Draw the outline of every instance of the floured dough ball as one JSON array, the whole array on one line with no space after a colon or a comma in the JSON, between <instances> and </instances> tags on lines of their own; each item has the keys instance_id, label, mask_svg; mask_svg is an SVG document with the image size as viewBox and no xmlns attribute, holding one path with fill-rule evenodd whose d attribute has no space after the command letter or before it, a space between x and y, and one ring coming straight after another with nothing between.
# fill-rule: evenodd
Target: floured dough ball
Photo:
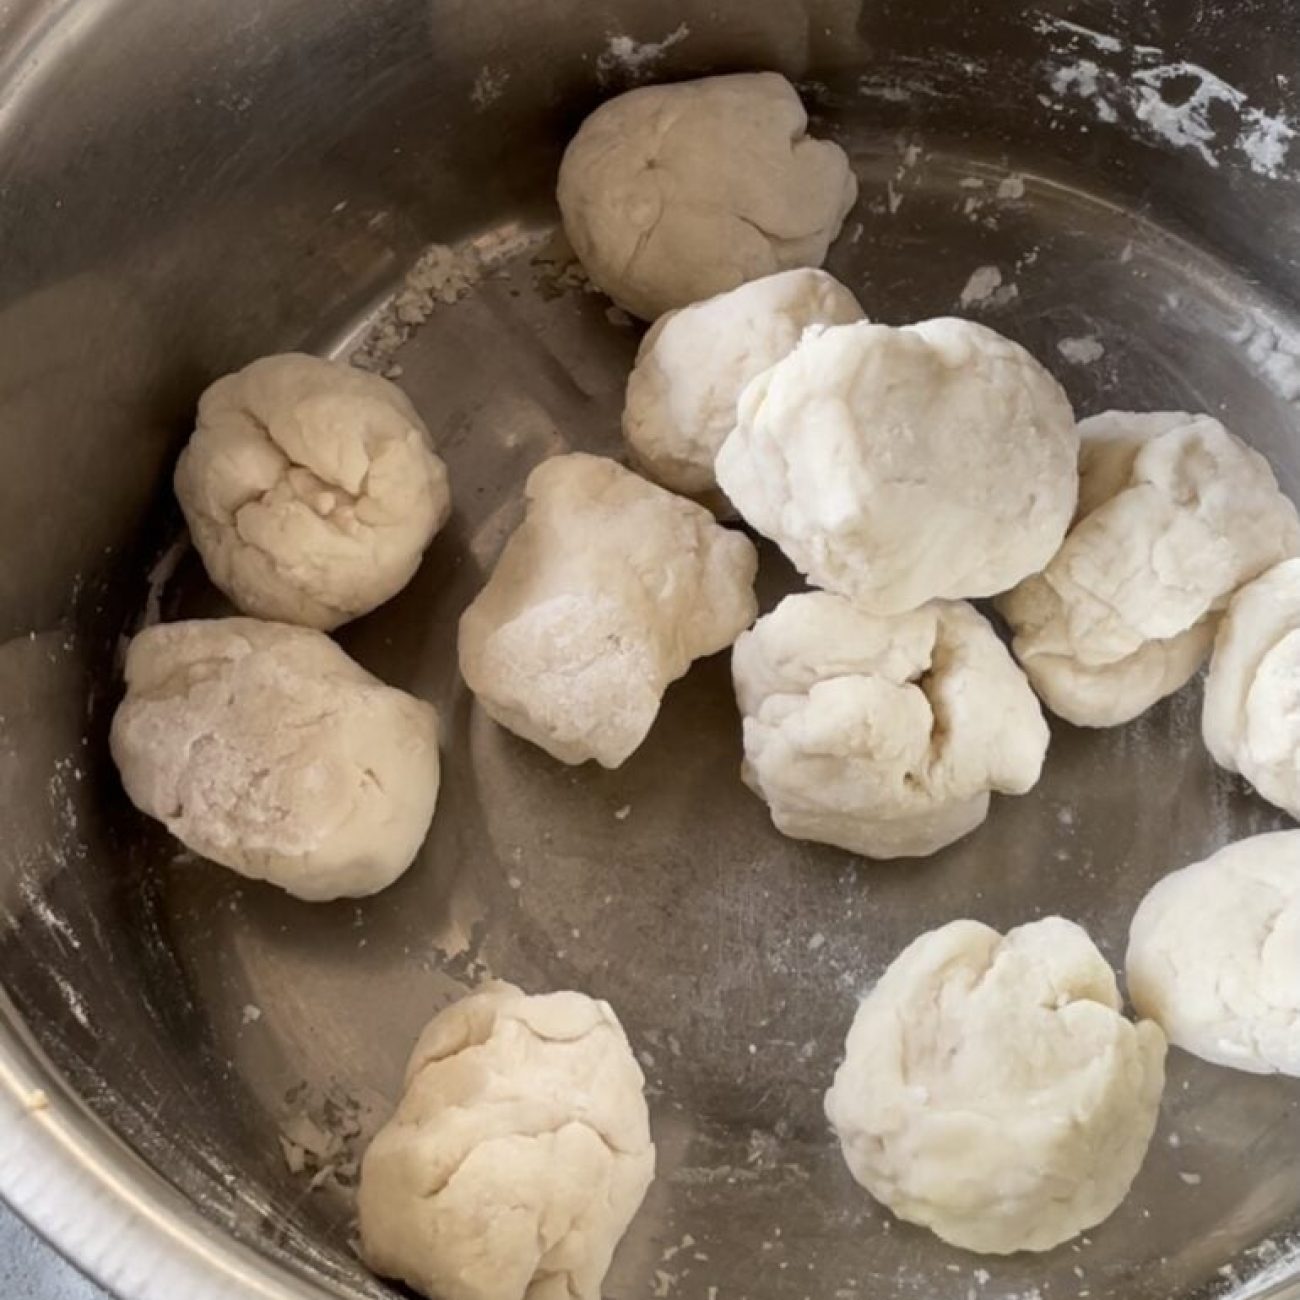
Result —
<instances>
[{"instance_id":1,"label":"floured dough ball","mask_svg":"<svg viewBox=\"0 0 1300 1300\"><path fill-rule=\"evenodd\" d=\"M824 271L800 268L768 276L661 317L644 338L628 382L622 429L635 458L649 476L675 491L698 495L716 488L714 462L718 451L735 424L738 397L749 381L791 352L808 326L852 323L865 315L851 292Z\"/></svg>"},{"instance_id":2,"label":"floured dough ball","mask_svg":"<svg viewBox=\"0 0 1300 1300\"><path fill-rule=\"evenodd\" d=\"M559 174L557 196L567 236L592 281L629 312L646 320L780 270L821 264L856 196L857 184L841 147L807 136L807 115L792 84L777 73L731 75L635 89L606 102L586 119L565 152Z\"/></svg>"},{"instance_id":3,"label":"floured dough ball","mask_svg":"<svg viewBox=\"0 0 1300 1300\"><path fill-rule=\"evenodd\" d=\"M1245 777L1263 797L1300 820L1300 558L1283 562L1240 589L1233 598L1219 626L1205 688L1202 722L1205 742L1216 763Z\"/></svg>"},{"instance_id":4,"label":"floured dough ball","mask_svg":"<svg viewBox=\"0 0 1300 1300\"><path fill-rule=\"evenodd\" d=\"M192 851L253 879L266 880L302 899L319 900L374 894L392 882L413 862L434 814L439 784L437 717L432 706L375 679L321 632L287 625L235 618L156 625L132 640L126 659L127 692L111 724L111 748L127 793L138 808L157 819Z\"/></svg>"},{"instance_id":5,"label":"floured dough ball","mask_svg":"<svg viewBox=\"0 0 1300 1300\"><path fill-rule=\"evenodd\" d=\"M1156 1024L1125 1020L1113 973L1081 927L1053 916L1009 931L1005 937L975 920L959 920L922 935L898 956L859 1007L825 1108L855 1180L900 1218L926 1227L957 1247L990 1254L1048 1250L1103 1221L1119 1206L1139 1170L1156 1124L1164 1077L1165 1040Z\"/></svg>"},{"instance_id":6,"label":"floured dough ball","mask_svg":"<svg viewBox=\"0 0 1300 1300\"><path fill-rule=\"evenodd\" d=\"M1172 1043L1212 1063L1255 1073L1281 1073L1300 1076L1300 848L1300 831L1285 831L1247 838L1160 880L1144 898L1132 921L1126 962L1129 993L1137 1011L1159 1023Z\"/></svg>"},{"instance_id":7,"label":"floured dough ball","mask_svg":"<svg viewBox=\"0 0 1300 1300\"><path fill-rule=\"evenodd\" d=\"M435 1016L421 1036L407 1065L405 1091L395 1114L374 1138L361 1164L358 1203L362 1255L371 1267L439 1300L597 1300L613 1254L653 1179L655 1161L641 1074L616 1015L607 1004L570 991L531 997L497 982Z\"/></svg>"},{"instance_id":8,"label":"floured dough ball","mask_svg":"<svg viewBox=\"0 0 1300 1300\"><path fill-rule=\"evenodd\" d=\"M267 357L213 383L200 399L196 428L175 469L175 489L196 546L213 581L243 613L328 630L377 607L405 587L417 569L424 551L450 512L446 469L431 447L428 431L406 396L389 381L342 364L300 354Z\"/></svg>"},{"instance_id":9,"label":"floured dough ball","mask_svg":"<svg viewBox=\"0 0 1300 1300\"><path fill-rule=\"evenodd\" d=\"M1049 709L1075 724L1102 727L1126 722L1185 684L1201 666L1211 647L1218 615L1238 586L1300 549L1300 527L1294 506L1281 494L1268 462L1207 415L1110 412L1081 421L1080 494L1077 518L1063 546L1046 568L1000 599L997 606L1015 633L1013 648Z\"/></svg>"},{"instance_id":10,"label":"floured dough ball","mask_svg":"<svg viewBox=\"0 0 1300 1300\"><path fill-rule=\"evenodd\" d=\"M1037 782L1050 736L1039 706L1025 677L985 619L966 603L936 603L889 619L871 615L829 592L789 596L736 642L732 669L744 722L744 779L769 805L774 824L788 836L831 844L875 859L931 854L977 828L987 816L991 791L1023 794Z\"/></svg>"},{"instance_id":11,"label":"floured dough ball","mask_svg":"<svg viewBox=\"0 0 1300 1300\"><path fill-rule=\"evenodd\" d=\"M594 759L607 768L618 767L642 742L654 721L666 686L684 674L694 659L725 649L755 617L756 550L746 537L718 525L706 509L655 486L609 459L578 453L548 459L528 477L526 517L507 544L489 581L461 618L459 644L461 673L489 716L567 764Z\"/></svg>"},{"instance_id":12,"label":"floured dough ball","mask_svg":"<svg viewBox=\"0 0 1300 1300\"><path fill-rule=\"evenodd\" d=\"M751 382L740 398L737 425L718 452L716 471L719 484L746 521L776 543L812 583L850 598L874 614L893 614L916 608L933 598L983 597L1006 589L1047 563L1058 547L1074 510L1077 486L1077 440L1071 408L1060 386L1023 348L980 325L946 317L900 328L862 323L811 331L791 354Z\"/></svg>"}]
</instances>

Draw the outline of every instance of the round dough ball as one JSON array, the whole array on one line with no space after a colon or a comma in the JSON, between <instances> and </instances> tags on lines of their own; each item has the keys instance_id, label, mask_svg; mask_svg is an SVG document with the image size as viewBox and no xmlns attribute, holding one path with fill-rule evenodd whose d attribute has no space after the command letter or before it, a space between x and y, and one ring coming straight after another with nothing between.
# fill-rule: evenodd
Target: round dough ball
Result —
<instances>
[{"instance_id":1,"label":"round dough ball","mask_svg":"<svg viewBox=\"0 0 1300 1300\"><path fill-rule=\"evenodd\" d=\"M607 768L619 767L641 743L655 720L666 687L685 673L694 659L726 649L755 616L756 551L747 537L718 525L708 510L651 484L607 458L576 453L550 458L533 471L526 484L526 518L508 542L489 581L461 618L459 640L461 674L490 717L565 763L578 764L593 758Z\"/></svg>"},{"instance_id":2,"label":"round dough ball","mask_svg":"<svg viewBox=\"0 0 1300 1300\"><path fill-rule=\"evenodd\" d=\"M1281 1073L1300 1076L1300 830L1254 836L1230 845L1206 859L1166 876L1145 896L1132 921L1126 961L1129 992L1137 1011L1159 1023L1172 1043L1210 1062L1254 1073Z\"/></svg>"},{"instance_id":3,"label":"round dough ball","mask_svg":"<svg viewBox=\"0 0 1300 1300\"><path fill-rule=\"evenodd\" d=\"M1202 665L1212 643L1218 615L1238 586L1300 548L1300 526L1294 506L1281 493L1268 463L1211 417L1176 412L1140 414L1116 411L1081 421L1080 498L1076 520L1060 551L1044 569L1001 598L996 605L1014 632L1013 649L1050 710L1078 725L1101 727L1127 722L1184 685Z\"/></svg>"},{"instance_id":4,"label":"round dough ball","mask_svg":"<svg viewBox=\"0 0 1300 1300\"><path fill-rule=\"evenodd\" d=\"M839 596L820 592L791 595L736 642L732 670L743 719L745 782L768 803L775 826L789 836L831 844L876 859L933 853L980 826L988 814L991 790L1021 795L1037 782L1050 737L1041 710L1027 680L986 620L966 603L936 603L889 619L869 614Z\"/></svg>"},{"instance_id":5,"label":"round dough ball","mask_svg":"<svg viewBox=\"0 0 1300 1300\"><path fill-rule=\"evenodd\" d=\"M234 617L156 625L133 638L126 659L127 692L112 721L111 748L129 798L197 854L310 901L363 896L380 891L404 872L416 856L433 817L439 785L437 718L434 707L375 679L321 632L292 626Z\"/></svg>"},{"instance_id":6,"label":"round dough ball","mask_svg":"<svg viewBox=\"0 0 1300 1300\"><path fill-rule=\"evenodd\" d=\"M861 1003L847 1039L845 1059L826 1098L826 1109L855 1180L900 1218L927 1227L956 1247L989 1254L1048 1250L1101 1222L1119 1206L1139 1170L1156 1124L1164 1077L1165 1040L1156 1024L1125 1020L1113 973L1081 927L1053 916L1012 930L1005 937L975 920L959 920L922 935L900 954Z\"/></svg>"},{"instance_id":7,"label":"round dough ball","mask_svg":"<svg viewBox=\"0 0 1300 1300\"><path fill-rule=\"evenodd\" d=\"M730 75L636 89L609 100L587 118L565 152L559 172L557 196L567 236L592 281L630 313L648 320L779 270L821 264L857 194L857 184L841 147L807 137L807 115L792 85L777 73Z\"/></svg>"},{"instance_id":8,"label":"round dough ball","mask_svg":"<svg viewBox=\"0 0 1300 1300\"><path fill-rule=\"evenodd\" d=\"M213 581L243 613L328 630L370 611L399 592L414 575L426 547L450 514L450 500L445 465L431 449L428 431L404 393L385 379L339 363L295 353L264 358L211 384L200 400L196 427L175 471L175 489L195 544Z\"/></svg>"},{"instance_id":9,"label":"round dough ball","mask_svg":"<svg viewBox=\"0 0 1300 1300\"><path fill-rule=\"evenodd\" d=\"M861 323L810 331L794 351L747 386L739 403L737 424L715 461L718 483L745 519L777 544L813 584L850 598L873 614L890 615L917 608L931 599L987 596L1004 590L1045 565L1060 544L1076 504L1077 440L1071 408L1060 386L1023 348L976 323L945 318L899 328Z\"/></svg>"},{"instance_id":10,"label":"round dough ball","mask_svg":"<svg viewBox=\"0 0 1300 1300\"><path fill-rule=\"evenodd\" d=\"M655 1161L641 1074L622 1029L610 1006L571 991L529 997L507 984L495 983L435 1016L421 1036L407 1065L405 1092L392 1119L376 1134L361 1163L358 1203L362 1255L373 1270L441 1300L598 1300L612 1255L652 1181Z\"/></svg>"},{"instance_id":11,"label":"round dough ball","mask_svg":"<svg viewBox=\"0 0 1300 1300\"><path fill-rule=\"evenodd\" d=\"M735 425L738 398L749 381L791 352L808 326L852 323L865 317L852 293L824 271L800 268L769 276L662 316L644 337L627 388L622 430L636 461L650 477L675 491L699 496L716 488L714 464L718 450Z\"/></svg>"},{"instance_id":12,"label":"round dough ball","mask_svg":"<svg viewBox=\"0 0 1300 1300\"><path fill-rule=\"evenodd\" d=\"M1220 622L1205 688L1202 722L1205 743L1218 764L1245 777L1264 798L1300 820L1300 559L1291 559L1276 566L1237 591Z\"/></svg>"}]
</instances>

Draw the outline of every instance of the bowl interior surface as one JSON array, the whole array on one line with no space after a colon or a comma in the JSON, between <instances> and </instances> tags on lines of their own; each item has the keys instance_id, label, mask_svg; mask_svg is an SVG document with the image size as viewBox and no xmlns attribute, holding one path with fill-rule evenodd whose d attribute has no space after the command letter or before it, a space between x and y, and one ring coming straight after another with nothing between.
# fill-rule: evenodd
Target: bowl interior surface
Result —
<instances>
[{"instance_id":1,"label":"bowl interior surface","mask_svg":"<svg viewBox=\"0 0 1300 1300\"><path fill-rule=\"evenodd\" d=\"M967 314L1026 344L1063 382L1081 415L1108 408L1207 410L1268 455L1286 491L1300 490L1300 341L1292 239L1300 208L1295 91L1273 64L1300 40L1289 6L1057 5L999 13L887 3L727 4L548 6L546 20L508 5L285 3L239 21L204 2L189 27L108 4L118 22L27 33L53 66L6 69L12 149L0 151L15 253L0 282L0 396L11 552L0 577L0 790L0 967L10 1011L94 1114L212 1219L332 1295L385 1296L350 1249L357 1156L396 1098L406 1052L429 1015L486 976L606 997L621 1016L647 1074L660 1172L610 1274L609 1296L1140 1300L1260 1294L1289 1268L1300 1211L1300 1086L1214 1068L1174 1050L1159 1132L1128 1201L1096 1231L1047 1255L981 1260L892 1219L852 1183L820 1110L858 995L920 931L964 915L1004 928L1055 912L1082 922L1118 969L1133 908L1155 879L1237 838L1289 824L1204 752L1197 682L1129 726L1091 734L1056 721L1043 781L1028 797L996 800L986 826L933 859L879 865L781 837L739 779L740 738L726 655L702 662L670 690L649 740L619 771L564 767L486 720L457 675L455 625L517 520L523 479L544 457L573 448L620 456L619 411L640 330L574 274L549 192L565 137L598 99L640 81L773 66L799 81L815 124L850 150L862 193L827 264L879 322ZM229 613L183 540L167 477L201 386L259 353L300 347L345 356L374 335L375 316L431 241L467 273L385 359L426 419L450 468L456 511L406 592L338 636L376 674L437 704L443 724L444 785L430 839L407 876L373 900L309 906L196 859L128 805L105 750L106 727L119 694L121 640L146 619ZM801 584L774 548L763 546L762 607ZM156 84L131 90L122 79L144 43L160 54Z\"/></svg>"}]
</instances>

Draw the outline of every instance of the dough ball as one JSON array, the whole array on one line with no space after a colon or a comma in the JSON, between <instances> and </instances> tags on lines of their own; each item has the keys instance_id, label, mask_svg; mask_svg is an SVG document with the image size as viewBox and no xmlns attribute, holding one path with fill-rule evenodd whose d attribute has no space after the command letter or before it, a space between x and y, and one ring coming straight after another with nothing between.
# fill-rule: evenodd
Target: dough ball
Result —
<instances>
[{"instance_id":1,"label":"dough ball","mask_svg":"<svg viewBox=\"0 0 1300 1300\"><path fill-rule=\"evenodd\" d=\"M197 854L307 900L365 896L383 889L405 871L419 850L433 816L439 785L437 718L432 706L376 680L319 631L242 618L157 624L132 639L126 659L127 692L112 721L111 749L130 799Z\"/></svg>"},{"instance_id":2,"label":"dough ball","mask_svg":"<svg viewBox=\"0 0 1300 1300\"><path fill-rule=\"evenodd\" d=\"M653 1179L655 1161L641 1074L622 1029L610 1006L571 991L529 997L510 985L498 982L440 1013L423 1031L407 1066L405 1092L395 1113L370 1144L361 1166L358 1201L362 1255L375 1271L442 1300L597 1300L613 1253Z\"/></svg>"},{"instance_id":3,"label":"dough ball","mask_svg":"<svg viewBox=\"0 0 1300 1300\"><path fill-rule=\"evenodd\" d=\"M175 490L197 548L213 581L243 613L328 630L370 611L399 592L413 576L427 546L450 512L446 468L431 448L428 431L405 395L389 381L339 363L297 353L264 358L211 384L200 400L196 427L175 471Z\"/></svg>"},{"instance_id":4,"label":"dough ball","mask_svg":"<svg viewBox=\"0 0 1300 1300\"><path fill-rule=\"evenodd\" d=\"M1205 688L1202 723L1205 742L1213 758L1223 767L1244 776L1263 797L1300 820L1300 559L1286 560L1239 590L1230 603L1219 626Z\"/></svg>"},{"instance_id":5,"label":"dough ball","mask_svg":"<svg viewBox=\"0 0 1300 1300\"><path fill-rule=\"evenodd\" d=\"M629 312L646 320L780 270L820 265L855 200L858 186L840 146L807 137L807 115L792 85L777 73L730 75L636 89L608 101L587 118L565 152L559 174L557 197L568 238L593 282Z\"/></svg>"},{"instance_id":6,"label":"dough ball","mask_svg":"<svg viewBox=\"0 0 1300 1300\"><path fill-rule=\"evenodd\" d=\"M1013 649L1050 710L1077 725L1103 727L1128 721L1185 684L1201 666L1212 644L1217 617L1237 587L1300 548L1300 527L1294 506L1281 494L1268 463L1211 417L1191 414L1110 412L1081 421L1080 500L1075 522L1061 550L1043 570L1000 599L997 606L1015 633Z\"/></svg>"},{"instance_id":7,"label":"dough ball","mask_svg":"<svg viewBox=\"0 0 1300 1300\"><path fill-rule=\"evenodd\" d=\"M1172 1043L1210 1062L1250 1072L1300 1074L1300 831L1285 831L1247 838L1160 880L1143 899L1132 921L1126 961L1129 992L1136 1009L1160 1024Z\"/></svg>"},{"instance_id":8,"label":"dough ball","mask_svg":"<svg viewBox=\"0 0 1300 1300\"><path fill-rule=\"evenodd\" d=\"M1156 1124L1164 1077L1165 1040L1156 1024L1124 1019L1113 973L1081 927L1053 916L1009 931L1005 937L975 920L959 920L922 935L897 957L859 1007L825 1108L855 1180L900 1218L927 1227L954 1246L989 1254L1048 1250L1103 1221L1119 1206L1139 1170Z\"/></svg>"},{"instance_id":9,"label":"dough ball","mask_svg":"<svg viewBox=\"0 0 1300 1300\"><path fill-rule=\"evenodd\" d=\"M987 816L991 791L1024 794L1037 782L1050 737L1039 706L1026 678L985 619L966 603L934 603L891 619L869 614L839 596L818 592L789 596L736 642L732 669L743 719L745 782L769 804L774 824L786 835L834 845L873 858L929 855L975 829Z\"/></svg>"},{"instance_id":10,"label":"dough ball","mask_svg":"<svg viewBox=\"0 0 1300 1300\"><path fill-rule=\"evenodd\" d=\"M718 450L735 425L738 396L749 381L791 352L808 326L851 323L863 319L863 313L852 293L827 273L813 269L796 269L771 275L660 317L644 338L628 382L622 430L635 458L648 475L672 490L697 495L716 489L714 463Z\"/></svg>"},{"instance_id":11,"label":"dough ball","mask_svg":"<svg viewBox=\"0 0 1300 1300\"><path fill-rule=\"evenodd\" d=\"M653 485L609 459L570 453L545 461L527 479L525 520L510 538L487 585L461 617L459 643L461 673L489 716L566 764L594 759L607 768L618 767L642 742L656 717L664 690L698 658L725 649L755 617L756 550L746 537L718 525L707 510Z\"/></svg>"},{"instance_id":12,"label":"dough ball","mask_svg":"<svg viewBox=\"0 0 1300 1300\"><path fill-rule=\"evenodd\" d=\"M1060 386L1024 349L983 326L957 319L937 319L901 328L861 323L810 331L792 353L747 385L739 403L737 425L716 457L717 482L746 520L776 543L813 584L851 598L872 613L887 615L918 608L930 599L986 596L1006 589L1047 563L1060 544L1076 504L1077 441L1071 408Z\"/></svg>"}]
</instances>

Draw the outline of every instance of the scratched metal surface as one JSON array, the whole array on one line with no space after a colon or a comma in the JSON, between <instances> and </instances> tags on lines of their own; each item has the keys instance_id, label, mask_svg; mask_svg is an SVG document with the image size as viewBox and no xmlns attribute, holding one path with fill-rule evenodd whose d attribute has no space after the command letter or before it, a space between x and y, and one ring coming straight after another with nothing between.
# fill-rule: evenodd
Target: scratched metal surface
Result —
<instances>
[{"instance_id":1,"label":"scratched metal surface","mask_svg":"<svg viewBox=\"0 0 1300 1300\"><path fill-rule=\"evenodd\" d=\"M1236 23L1189 25L1169 7L1047 6L1016 19L926 15L887 4L766 8L751 27L725 7L681 6L687 34L644 63L600 63L612 18L561 36L574 60L542 86L504 30L455 87L481 133L523 132L516 193L495 182L436 203L437 166L470 176L478 164L460 140L397 168L337 144L304 207L274 207L275 231L242 262L209 269L231 325L197 292L162 316L138 302L139 282L79 277L22 308L8 329L77 317L113 325L118 386L103 418L134 420L138 451L121 485L108 557L91 566L64 496L42 559L79 583L65 609L9 571L11 638L0 650L6 832L0 971L17 1015L90 1108L207 1218L321 1295L384 1296L349 1251L355 1157L395 1097L405 1052L428 1015L487 973L536 989L576 987L612 1001L639 1051L650 1084L660 1174L609 1278L610 1297L1059 1300L1284 1295L1300 1208L1300 1091L1294 1083L1219 1071L1175 1052L1157 1141L1125 1207L1087 1238L1042 1257L980 1261L893 1221L854 1186L825 1127L820 1105L859 993L916 932L963 914L1003 927L1054 911L1081 921L1117 963L1133 906L1154 879L1232 839L1284 821L1211 764L1198 738L1198 683L1127 728L1090 735L1056 723L1045 776L1031 796L997 801L986 827L932 860L879 865L780 837L737 777L740 734L724 656L699 664L671 690L649 740L620 771L568 769L495 727L477 710L454 669L455 626L517 517L519 488L533 464L567 447L619 454L618 410L638 330L558 268L545 185L564 131L591 99L639 75L677 75L736 65L782 66L803 77L822 127L849 147L863 192L829 264L882 322L962 311L1026 343L1062 378L1082 414L1113 405L1209 409L1270 455L1288 491L1300 489L1295 397L1300 376L1289 252L1293 176L1252 133L1259 120L1221 96L1200 136L1156 133L1128 93L1158 44L1202 43L1205 61L1288 107L1267 66L1290 27L1245 52ZM438 704L443 721L444 787L430 840L410 873L377 899L310 907L191 858L126 805L103 749L118 638L146 609L148 569L175 536L164 476L194 398L210 374L263 350L354 342L367 310L431 238L526 244L456 303L440 305L394 359L451 468L456 511L408 591L339 637L375 673ZM163 617L222 611L191 553L160 592ZM82 373L89 343L51 328L47 384ZM203 276L181 230L149 275ZM269 272L281 240L316 242L291 286ZM765 547L761 583L765 608L794 586L789 568ZM118 479L117 460L102 450L78 474ZM420 150L421 134L402 116L397 149ZM661 17L637 34L655 42L678 28ZM236 308L250 278L268 297ZM1076 20L1125 38L1080 35Z\"/></svg>"}]
</instances>

